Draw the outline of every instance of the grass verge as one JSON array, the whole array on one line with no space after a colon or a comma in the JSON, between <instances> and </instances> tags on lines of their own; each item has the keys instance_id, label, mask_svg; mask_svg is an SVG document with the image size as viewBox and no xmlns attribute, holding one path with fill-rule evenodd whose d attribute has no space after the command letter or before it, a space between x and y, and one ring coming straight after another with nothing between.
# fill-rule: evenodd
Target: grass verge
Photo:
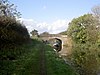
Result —
<instances>
[{"instance_id":1,"label":"grass verge","mask_svg":"<svg viewBox=\"0 0 100 75\"><path fill-rule=\"evenodd\" d=\"M40 51L42 47L45 51L46 65L46 67L47 75L78 75L69 65L65 64L66 63L62 60L64 59L59 58L57 54L55 53L51 47L42 43L41 41L33 40L31 44L22 46L21 49L25 50L24 51L24 53L23 53L14 60L3 60L1 61L0 59L0 75L40 75Z\"/></svg>"},{"instance_id":2,"label":"grass verge","mask_svg":"<svg viewBox=\"0 0 100 75\"><path fill-rule=\"evenodd\" d=\"M35 40L33 40L31 44L22 46L20 49L23 49L24 51L25 52L20 55L14 60L0 60L0 75L38 75L39 68L39 64L38 66L39 62L38 60L39 58L38 53L39 49L38 51L39 46L38 48L39 45L37 44L40 43L39 41ZM10 51L9 53L11 53Z\"/></svg>"},{"instance_id":3,"label":"grass verge","mask_svg":"<svg viewBox=\"0 0 100 75\"><path fill-rule=\"evenodd\" d=\"M66 64L65 63L63 59L59 57L57 53L55 53L51 47L47 46L46 45L45 50L46 54L45 52L46 56L46 59L47 63L46 61L47 65L46 63L47 67L47 75L79 75L73 70L75 69L70 68L72 67Z\"/></svg>"}]
</instances>

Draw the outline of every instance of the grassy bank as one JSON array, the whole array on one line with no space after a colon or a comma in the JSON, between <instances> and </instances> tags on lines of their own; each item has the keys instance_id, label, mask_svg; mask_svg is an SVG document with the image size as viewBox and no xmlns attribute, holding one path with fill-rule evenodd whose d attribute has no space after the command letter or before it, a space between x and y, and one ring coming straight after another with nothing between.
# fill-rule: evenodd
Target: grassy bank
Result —
<instances>
[{"instance_id":1,"label":"grassy bank","mask_svg":"<svg viewBox=\"0 0 100 75\"><path fill-rule=\"evenodd\" d=\"M36 44L41 43L39 41L35 40L33 40L31 44L25 45L24 44L21 48L15 49L17 50L15 51L19 50L19 49L24 52L22 54L17 56L17 58L13 60L8 60L10 59L6 60L8 59L0 61L0 75L30 75L38 73L38 68L39 70L38 63L38 51L39 51L37 46L39 46ZM12 57L14 55L14 52L9 51L7 52L7 54L5 51L5 55L9 54L8 53L8 52L9 52L10 55L12 53L13 54ZM35 65L35 69L34 66L33 65ZM16 52L15 53L18 53Z\"/></svg>"},{"instance_id":2,"label":"grassy bank","mask_svg":"<svg viewBox=\"0 0 100 75\"><path fill-rule=\"evenodd\" d=\"M72 67L66 64L65 63L63 59L58 56L58 54L57 54L53 51L51 47L47 46L44 48L46 49L45 53L46 51L46 55L47 65L46 63L47 67L47 75L78 75L74 70L73 68L72 70Z\"/></svg>"},{"instance_id":3,"label":"grassy bank","mask_svg":"<svg viewBox=\"0 0 100 75\"><path fill-rule=\"evenodd\" d=\"M45 49L46 64L47 74L48 75L77 75L75 71L68 65L66 65L62 59L57 56L59 55L55 54L55 53L51 47L42 43L41 41L33 40L31 44L22 46L21 49L25 50L23 54L19 55L15 60L4 60L0 61L0 75L40 75L40 58L39 56L41 55L39 55L41 48Z\"/></svg>"}]
</instances>

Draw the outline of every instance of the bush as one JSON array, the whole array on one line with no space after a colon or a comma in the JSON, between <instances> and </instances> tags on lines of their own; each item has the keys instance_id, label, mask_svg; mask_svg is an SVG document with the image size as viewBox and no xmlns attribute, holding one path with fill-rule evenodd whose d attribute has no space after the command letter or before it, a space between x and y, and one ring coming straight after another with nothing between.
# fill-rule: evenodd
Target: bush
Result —
<instances>
[{"instance_id":1,"label":"bush","mask_svg":"<svg viewBox=\"0 0 100 75\"><path fill-rule=\"evenodd\" d=\"M0 16L0 32L1 38L0 38L2 45L1 43L1 48L5 48L7 46L8 47L10 47L6 45L12 44L13 45L17 45L25 43L29 41L29 35L27 29L26 30L25 26L21 26L23 25L14 19L9 17Z\"/></svg>"},{"instance_id":2,"label":"bush","mask_svg":"<svg viewBox=\"0 0 100 75\"><path fill-rule=\"evenodd\" d=\"M1 48L0 53L0 60L15 60L16 57L18 57L16 56L21 54L24 53L25 50L19 48L21 47L18 46L23 46L21 45L29 43L30 39L30 37L27 30L25 26L23 26L20 22L16 21L16 19L4 16L0 16L0 36L1 34L0 43L1 41L0 48Z\"/></svg>"},{"instance_id":3,"label":"bush","mask_svg":"<svg viewBox=\"0 0 100 75\"><path fill-rule=\"evenodd\" d=\"M72 52L73 56L72 54L72 60L74 65L73 65L77 70L80 74L81 75L98 75L96 74L99 70L100 66L100 57L99 56L100 52L98 46L94 44L94 46L90 44L77 44L73 46L73 54Z\"/></svg>"},{"instance_id":4,"label":"bush","mask_svg":"<svg viewBox=\"0 0 100 75\"><path fill-rule=\"evenodd\" d=\"M73 42L72 53L71 59L75 68L80 74L81 75L97 75L97 72L100 71L100 41L99 43L100 37L99 38L100 34L99 28L97 29L96 27L98 26L98 22L92 14L87 14L85 15L84 15L78 18L72 20L68 29L68 32L67 32L70 37L71 37Z\"/></svg>"}]
</instances>

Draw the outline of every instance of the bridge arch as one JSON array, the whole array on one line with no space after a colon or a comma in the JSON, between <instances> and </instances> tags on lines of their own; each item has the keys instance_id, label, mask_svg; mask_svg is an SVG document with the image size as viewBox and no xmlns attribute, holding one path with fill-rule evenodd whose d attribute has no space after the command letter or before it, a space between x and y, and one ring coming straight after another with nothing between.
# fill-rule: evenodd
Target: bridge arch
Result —
<instances>
[{"instance_id":1,"label":"bridge arch","mask_svg":"<svg viewBox=\"0 0 100 75\"><path fill-rule=\"evenodd\" d=\"M41 39L49 41L52 46L54 42L55 41L51 41L54 40L59 39L61 41L62 45L62 50L63 50L67 42L67 35L61 35L57 34L53 35L55 34L51 34L47 36L41 36Z\"/></svg>"},{"instance_id":2,"label":"bridge arch","mask_svg":"<svg viewBox=\"0 0 100 75\"><path fill-rule=\"evenodd\" d=\"M62 40L58 38L53 38L55 39L55 43L53 44L55 48L55 45L57 47L56 51L58 52L62 50Z\"/></svg>"},{"instance_id":3,"label":"bridge arch","mask_svg":"<svg viewBox=\"0 0 100 75\"><path fill-rule=\"evenodd\" d=\"M57 37L53 37L48 40L48 41L50 45L55 49L53 50L58 52L61 51L63 47L61 46L63 46L62 43L63 43L62 39L61 39Z\"/></svg>"}]
</instances>

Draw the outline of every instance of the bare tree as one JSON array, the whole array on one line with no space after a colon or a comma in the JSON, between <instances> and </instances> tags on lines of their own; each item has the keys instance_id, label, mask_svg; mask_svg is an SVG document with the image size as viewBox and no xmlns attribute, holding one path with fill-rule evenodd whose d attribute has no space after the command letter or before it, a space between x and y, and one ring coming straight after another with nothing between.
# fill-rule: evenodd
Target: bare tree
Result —
<instances>
[{"instance_id":1,"label":"bare tree","mask_svg":"<svg viewBox=\"0 0 100 75\"><path fill-rule=\"evenodd\" d=\"M100 33L100 5L97 5L95 6L91 9L94 16L97 21L96 23L96 27Z\"/></svg>"},{"instance_id":2,"label":"bare tree","mask_svg":"<svg viewBox=\"0 0 100 75\"><path fill-rule=\"evenodd\" d=\"M16 7L13 3L12 5L8 0L0 0L0 16L8 16L14 18L20 18L20 14L21 16L20 11L19 13L16 9Z\"/></svg>"},{"instance_id":3,"label":"bare tree","mask_svg":"<svg viewBox=\"0 0 100 75\"><path fill-rule=\"evenodd\" d=\"M97 17L96 18L100 19L100 5L97 5L93 7L92 10L93 14Z\"/></svg>"}]
</instances>

